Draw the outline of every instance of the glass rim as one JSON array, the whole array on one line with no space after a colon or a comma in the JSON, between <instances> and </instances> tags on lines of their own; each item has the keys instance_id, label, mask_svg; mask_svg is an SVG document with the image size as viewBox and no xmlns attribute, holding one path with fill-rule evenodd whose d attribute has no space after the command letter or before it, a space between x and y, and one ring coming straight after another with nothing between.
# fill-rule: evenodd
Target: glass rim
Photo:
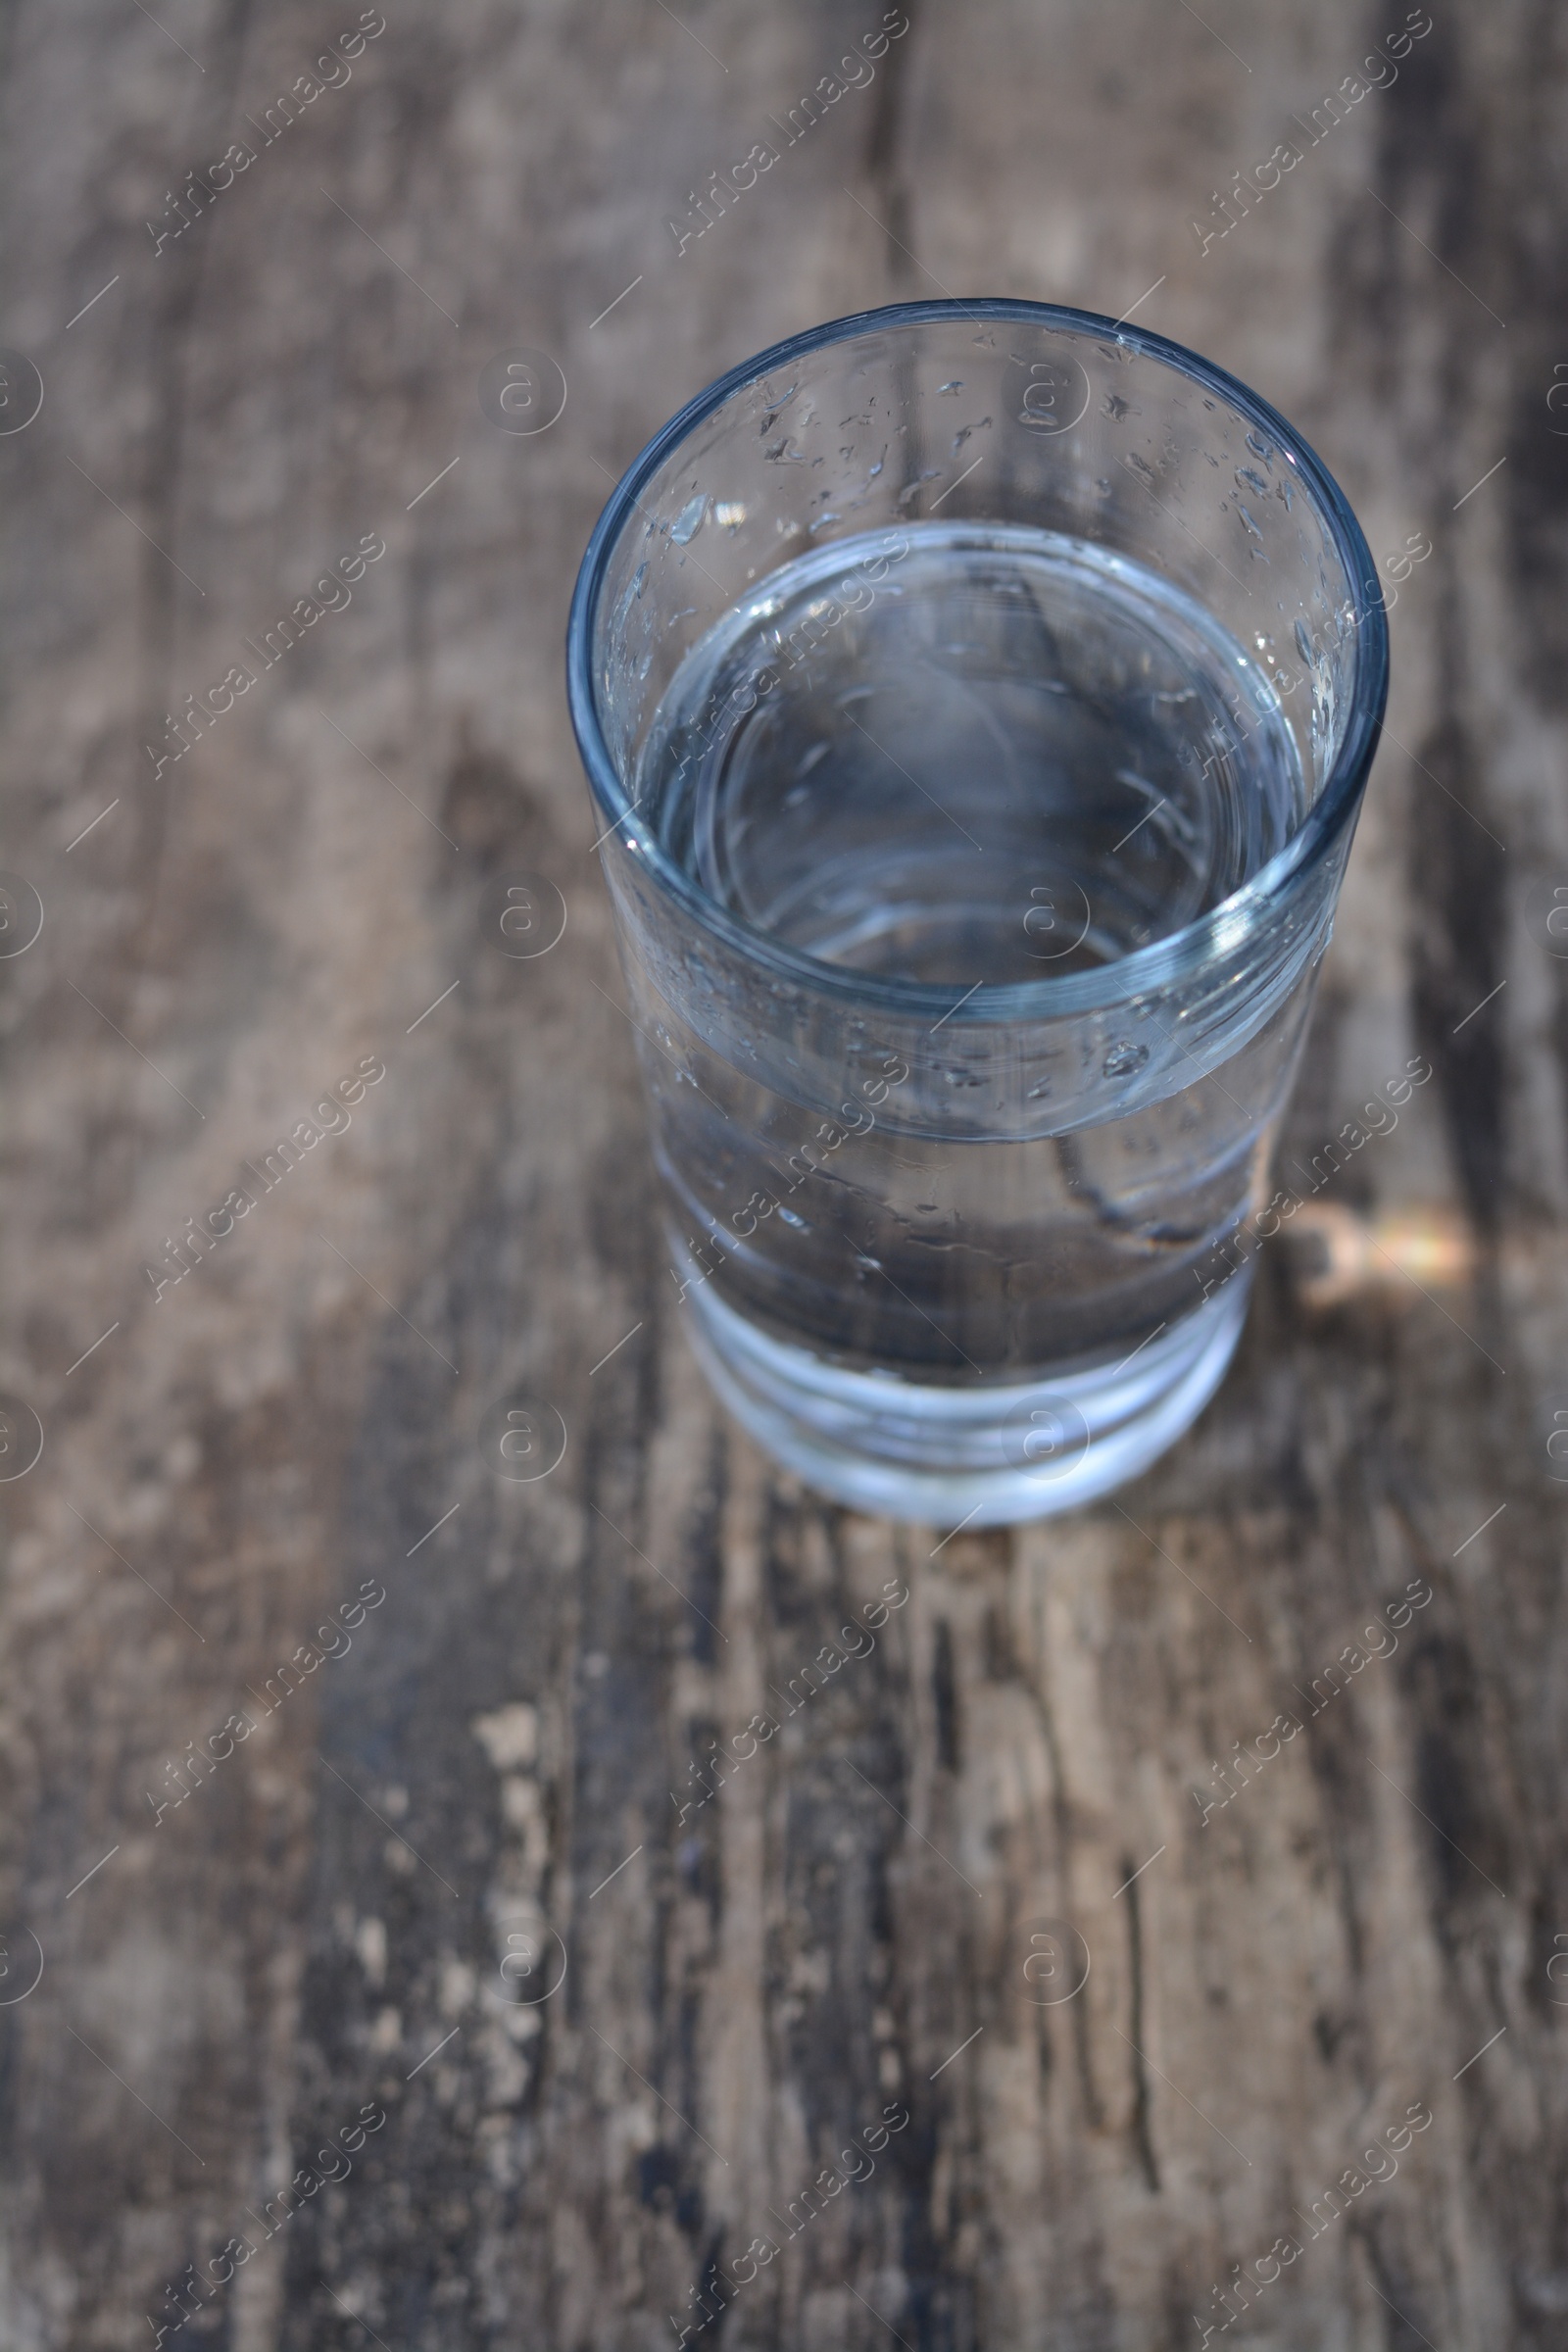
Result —
<instances>
[{"instance_id":1,"label":"glass rim","mask_svg":"<svg viewBox=\"0 0 1568 2352\"><path fill-rule=\"evenodd\" d=\"M1308 490L1339 555L1358 612L1354 684L1341 743L1321 792L1286 845L1214 907L1170 934L1091 970L985 986L954 1004L956 985L911 981L834 964L789 945L724 906L680 868L639 820L635 852L642 866L696 923L773 975L851 1004L904 1016L952 1015L955 1027L1009 1025L1106 1010L1177 982L1257 933L1295 878L1322 861L1356 808L1377 748L1388 694L1389 646L1386 611L1373 558L1348 501L1315 451L1276 409L1229 372L1168 337L1093 312L1010 297L911 301L844 316L786 338L723 372L680 408L631 461L607 502L584 552L572 599L566 638L567 700L578 751L606 826L601 842L638 816L605 740L594 677L593 636L610 561L649 480L695 427L760 379L811 353L886 329L963 319L1041 325L1135 350L1212 391L1274 442Z\"/></svg>"}]
</instances>

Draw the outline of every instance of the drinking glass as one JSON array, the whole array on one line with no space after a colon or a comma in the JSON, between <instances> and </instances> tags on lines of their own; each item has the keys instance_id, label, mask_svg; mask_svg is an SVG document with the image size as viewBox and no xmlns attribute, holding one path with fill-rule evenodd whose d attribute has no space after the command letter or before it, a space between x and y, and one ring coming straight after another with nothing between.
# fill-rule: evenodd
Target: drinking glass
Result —
<instances>
[{"instance_id":1,"label":"drinking glass","mask_svg":"<svg viewBox=\"0 0 1568 2352\"><path fill-rule=\"evenodd\" d=\"M1143 1470L1196 1418L1233 1356L1268 1214L1270 1148L1293 1078L1387 694L1387 629L1371 558L1345 498L1311 450L1271 407L1211 364L1148 330L1069 309L989 299L906 304L827 323L750 359L691 401L629 466L588 544L570 615L568 682L638 1040L670 1253L668 1296L724 1403L774 1456L840 1502L940 1527L1012 1522L1075 1506Z\"/></svg>"}]
</instances>

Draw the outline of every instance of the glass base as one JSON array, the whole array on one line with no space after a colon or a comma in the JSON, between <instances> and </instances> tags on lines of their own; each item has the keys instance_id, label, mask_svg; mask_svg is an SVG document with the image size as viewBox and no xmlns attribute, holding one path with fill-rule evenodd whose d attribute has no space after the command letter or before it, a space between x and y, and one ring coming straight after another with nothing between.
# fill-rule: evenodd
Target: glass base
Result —
<instances>
[{"instance_id":1,"label":"glass base","mask_svg":"<svg viewBox=\"0 0 1568 2352\"><path fill-rule=\"evenodd\" d=\"M696 1351L721 1400L761 1446L820 1493L850 1507L930 1527L990 1526L1027 1521L1073 1509L1139 1476L1191 1425L1223 1379L1245 1323L1250 1286L1248 1267L1188 1316L1114 1364L1064 1369L1050 1381L958 1388L910 1383L891 1374L850 1371L765 1334L725 1304L707 1283L690 1291Z\"/></svg>"}]
</instances>

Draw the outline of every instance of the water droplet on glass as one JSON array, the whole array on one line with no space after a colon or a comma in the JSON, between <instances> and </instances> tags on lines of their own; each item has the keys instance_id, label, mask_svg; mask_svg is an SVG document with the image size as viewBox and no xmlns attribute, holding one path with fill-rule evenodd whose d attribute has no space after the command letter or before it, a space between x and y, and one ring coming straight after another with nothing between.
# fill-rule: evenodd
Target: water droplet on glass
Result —
<instances>
[{"instance_id":1,"label":"water droplet on glass","mask_svg":"<svg viewBox=\"0 0 1568 2352\"><path fill-rule=\"evenodd\" d=\"M1112 1046L1105 1055L1102 1065L1102 1074L1109 1078L1120 1078L1134 1075L1146 1065L1150 1057L1150 1050L1145 1044L1122 1041Z\"/></svg>"},{"instance_id":2,"label":"water droplet on glass","mask_svg":"<svg viewBox=\"0 0 1568 2352\"><path fill-rule=\"evenodd\" d=\"M614 609L612 621L612 629L614 637L622 642L633 604L641 598L648 573L648 565L645 562L640 564L623 591Z\"/></svg>"},{"instance_id":3,"label":"water droplet on glass","mask_svg":"<svg viewBox=\"0 0 1568 2352\"><path fill-rule=\"evenodd\" d=\"M771 429L777 417L795 396L798 389L798 384L791 384L788 389L773 402L761 418L759 429L760 437L764 437Z\"/></svg>"},{"instance_id":4,"label":"water droplet on glass","mask_svg":"<svg viewBox=\"0 0 1568 2352\"><path fill-rule=\"evenodd\" d=\"M700 493L688 502L670 527L670 537L675 544L683 547L689 544L701 528L706 514L707 503L706 495Z\"/></svg>"}]
</instances>

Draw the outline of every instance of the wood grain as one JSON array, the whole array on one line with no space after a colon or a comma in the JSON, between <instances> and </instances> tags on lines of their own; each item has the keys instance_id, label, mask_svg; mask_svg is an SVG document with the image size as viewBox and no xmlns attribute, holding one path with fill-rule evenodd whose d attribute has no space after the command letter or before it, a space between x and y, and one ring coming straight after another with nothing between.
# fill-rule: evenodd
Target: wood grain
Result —
<instances>
[{"instance_id":1,"label":"wood grain","mask_svg":"<svg viewBox=\"0 0 1568 2352\"><path fill-rule=\"evenodd\" d=\"M2 1387L42 1420L43 1459L4 1491L0 2342L21 2352L174 2340L253 2351L668 2345L706 2291L711 2342L959 2352L1197 2345L1221 2324L1259 2348L1568 2345L1563 1511L1545 1442L1568 1396L1568 962L1546 953L1538 890L1568 877L1568 400L1548 407L1565 318L1565 31L1542 0L1433 8L1434 28L1317 142L1293 127L1404 19L1349 2L926 1L883 63L699 241L666 227L882 15L818 5L386 6L386 25L269 141L266 113L357 14L232 0L78 1L7 19L10 242L0 337L42 372L41 415L4 435L10 784L0 860L41 895L43 935L0 971L10 1101ZM1349 490L1379 559L1428 535L1393 614L1396 686L1282 1163L1306 1156L1415 1053L1437 1076L1337 1183L1348 1206L1461 1212L1479 1252L1467 1286L1386 1288L1313 1319L1268 1252L1240 1362L1190 1439L1114 1503L1007 1536L901 1529L828 1508L756 1455L706 1393L662 1264L622 991L560 680L574 565L610 483L650 431L724 365L826 316L942 289L1125 309L1230 367L1297 419ZM156 1296L144 1271L365 1058L385 1071L193 1270ZM485 1409L521 1389L564 1419L565 1459L534 1486L494 1479L475 1438ZM495 353L547 350L570 387L560 422L533 438L495 430L475 388ZM532 963L494 951L486 894L525 870L562 892L566 933ZM266 667L264 634L367 536L387 552ZM1191 220L1292 136L1301 163L1206 251ZM1311 1684L1412 1583L1432 1598L1314 1714ZM1313 2205L1413 2105L1432 2121L1314 2236ZM174 761L166 720L240 663L256 682ZM169 198L240 139L255 159L160 247ZM801 1670L890 1587L908 1596L809 1698ZM1037 1931L1090 1959L1078 1989L1041 2005L1023 1972ZM691 1768L771 1707L780 1728L700 1806ZM1286 1712L1302 1728L1220 1808L1214 1770ZM247 1710L256 1728L176 1803L178 1759ZM567 1973L538 2003L501 1964L550 1931Z\"/></svg>"}]
</instances>

